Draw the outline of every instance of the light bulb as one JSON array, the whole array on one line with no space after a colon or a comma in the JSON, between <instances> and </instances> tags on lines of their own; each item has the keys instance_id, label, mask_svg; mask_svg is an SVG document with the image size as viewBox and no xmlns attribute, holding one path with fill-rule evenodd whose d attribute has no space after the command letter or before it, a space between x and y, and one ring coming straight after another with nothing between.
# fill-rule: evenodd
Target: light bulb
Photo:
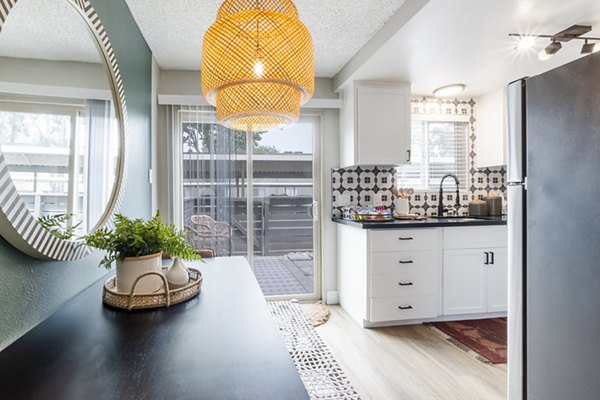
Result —
<instances>
[{"instance_id":1,"label":"light bulb","mask_svg":"<svg viewBox=\"0 0 600 400\"><path fill-rule=\"evenodd\" d=\"M534 44L534 38L530 36L521 36L518 41L516 45L516 48L520 50L527 50L531 48Z\"/></svg>"},{"instance_id":2,"label":"light bulb","mask_svg":"<svg viewBox=\"0 0 600 400\"><path fill-rule=\"evenodd\" d=\"M262 78L264 74L264 65L262 61L261 60L257 60L254 65L254 66L253 70L255 75L260 78Z\"/></svg>"}]
</instances>

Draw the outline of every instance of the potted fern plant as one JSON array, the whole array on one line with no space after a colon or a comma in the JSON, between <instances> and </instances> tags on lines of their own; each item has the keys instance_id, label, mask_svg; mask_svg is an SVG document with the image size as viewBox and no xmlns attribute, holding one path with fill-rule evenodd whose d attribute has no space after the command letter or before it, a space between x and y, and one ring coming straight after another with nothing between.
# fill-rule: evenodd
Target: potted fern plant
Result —
<instances>
[{"instance_id":1,"label":"potted fern plant","mask_svg":"<svg viewBox=\"0 0 600 400\"><path fill-rule=\"evenodd\" d=\"M114 228L101 228L83 237L86 244L95 248L106 251L106 253L99 265L109 269L116 260L116 283L118 292L129 293L136 279L141 275L148 272L161 272L161 253L188 260L201 259L195 249L185 242L185 232L178 232L173 224L164 223L158 211L150 220L132 219L120 214L115 215ZM135 292L150 293L158 291L161 287L161 279L157 276L146 276L139 281Z\"/></svg>"}]
</instances>

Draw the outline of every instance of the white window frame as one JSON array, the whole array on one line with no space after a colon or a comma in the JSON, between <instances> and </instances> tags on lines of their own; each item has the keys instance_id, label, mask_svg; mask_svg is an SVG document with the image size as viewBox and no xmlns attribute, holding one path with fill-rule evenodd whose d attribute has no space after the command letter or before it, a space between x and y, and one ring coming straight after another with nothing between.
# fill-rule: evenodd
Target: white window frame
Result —
<instances>
[{"instance_id":1,"label":"white window frame","mask_svg":"<svg viewBox=\"0 0 600 400\"><path fill-rule=\"evenodd\" d=\"M84 112L85 108L84 104L74 104L59 101L54 102L50 99L46 100L42 100L26 98L21 99L3 98L0 101L0 111L11 112L39 114L49 114L67 116L69 117L71 128L71 136L69 140L69 162L67 204L66 214L74 214L77 201L77 186L78 182L76 178L78 167L77 163L76 150L78 145L77 140L77 133L78 119ZM35 215L40 215L39 210L36 210ZM80 211L85 215L85 210ZM84 198L84 208L86 203ZM38 207L36 200L36 208Z\"/></svg>"},{"instance_id":2,"label":"white window frame","mask_svg":"<svg viewBox=\"0 0 600 400\"><path fill-rule=\"evenodd\" d=\"M469 184L468 180L470 175L469 170L470 159L469 158L469 132L471 128L470 115L444 114L411 114L412 121L427 122L467 123L467 130L465 138L465 143L463 156L465 161L465 176L467 179L460 181L460 190L468 190ZM414 187L413 189L417 191L428 191L437 190L439 187L429 187L428 177L430 169L429 156L427 154L427 163L424 163L421 167L421 175L426 178L425 182L426 187ZM398 170L397 175L401 174ZM402 185L401 181L398 185Z\"/></svg>"}]
</instances>

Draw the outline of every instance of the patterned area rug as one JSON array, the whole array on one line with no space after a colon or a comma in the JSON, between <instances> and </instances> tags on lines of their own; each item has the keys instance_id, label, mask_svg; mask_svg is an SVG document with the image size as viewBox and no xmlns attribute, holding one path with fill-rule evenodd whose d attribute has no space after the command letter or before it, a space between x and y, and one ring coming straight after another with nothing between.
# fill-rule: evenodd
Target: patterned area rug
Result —
<instances>
[{"instance_id":1,"label":"patterned area rug","mask_svg":"<svg viewBox=\"0 0 600 400\"><path fill-rule=\"evenodd\" d=\"M298 304L290 302L268 302L269 308L278 325L288 350L311 399L316 400L360 400L359 396L343 371L316 331L307 320Z\"/></svg>"},{"instance_id":2,"label":"patterned area rug","mask_svg":"<svg viewBox=\"0 0 600 400\"><path fill-rule=\"evenodd\" d=\"M478 359L486 363L497 364L502 364L507 362L507 323L506 318L493 318L489 319L442 322L435 322L426 324L443 336L447 340L473 355Z\"/></svg>"}]
</instances>

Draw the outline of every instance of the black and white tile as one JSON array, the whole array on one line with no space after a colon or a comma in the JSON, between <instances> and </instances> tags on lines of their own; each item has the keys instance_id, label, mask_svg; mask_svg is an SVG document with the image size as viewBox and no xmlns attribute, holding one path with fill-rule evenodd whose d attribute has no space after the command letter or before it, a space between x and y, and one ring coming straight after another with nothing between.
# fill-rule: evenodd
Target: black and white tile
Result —
<instances>
[{"instance_id":1,"label":"black and white tile","mask_svg":"<svg viewBox=\"0 0 600 400\"><path fill-rule=\"evenodd\" d=\"M393 205L394 196L392 190L395 185L396 177L396 169L387 167L357 167L333 169L332 174L333 189L332 194L333 218L341 218L342 213L341 209L345 206L360 206L383 205L390 207Z\"/></svg>"}]
</instances>

